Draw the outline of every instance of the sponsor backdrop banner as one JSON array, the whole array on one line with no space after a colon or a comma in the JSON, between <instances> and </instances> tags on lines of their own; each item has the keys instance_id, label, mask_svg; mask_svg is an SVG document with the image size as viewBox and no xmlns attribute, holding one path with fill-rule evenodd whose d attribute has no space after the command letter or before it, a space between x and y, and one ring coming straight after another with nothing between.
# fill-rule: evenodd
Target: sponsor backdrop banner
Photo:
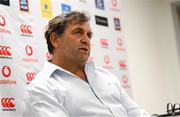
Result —
<instances>
[{"instance_id":1,"label":"sponsor backdrop banner","mask_svg":"<svg viewBox=\"0 0 180 117\"><path fill-rule=\"evenodd\" d=\"M35 75L40 71L43 66L44 61L51 58L51 55L48 53L44 36L44 31L46 30L48 21L55 16L60 14L74 10L83 10L86 12L88 12L91 18L90 23L92 28L93 34L94 32L91 46L92 48L91 55L89 59L95 62L96 65L101 66L115 74L127 92L131 95L131 85L129 77L128 69L127 65L125 41L123 30L121 27L121 6L119 0L0 0L0 117L6 117L13 116L22 117L23 107L23 103L24 95L26 88L30 82L34 79Z\"/></svg>"}]
</instances>

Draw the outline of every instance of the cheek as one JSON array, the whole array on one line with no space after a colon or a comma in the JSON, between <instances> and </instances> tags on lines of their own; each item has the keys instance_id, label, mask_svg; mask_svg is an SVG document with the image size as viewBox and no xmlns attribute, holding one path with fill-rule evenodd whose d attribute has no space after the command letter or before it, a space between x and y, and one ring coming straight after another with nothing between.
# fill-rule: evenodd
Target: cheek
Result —
<instances>
[{"instance_id":1,"label":"cheek","mask_svg":"<svg viewBox=\"0 0 180 117\"><path fill-rule=\"evenodd\" d=\"M67 48L73 52L76 52L78 49L79 48L78 43L70 42L67 46Z\"/></svg>"},{"instance_id":2,"label":"cheek","mask_svg":"<svg viewBox=\"0 0 180 117\"><path fill-rule=\"evenodd\" d=\"M73 52L74 53L75 51L76 53L80 45L80 41L79 43L78 39L70 37L70 38L67 39L66 37L67 40L66 41L62 43L63 47L66 51Z\"/></svg>"}]
</instances>

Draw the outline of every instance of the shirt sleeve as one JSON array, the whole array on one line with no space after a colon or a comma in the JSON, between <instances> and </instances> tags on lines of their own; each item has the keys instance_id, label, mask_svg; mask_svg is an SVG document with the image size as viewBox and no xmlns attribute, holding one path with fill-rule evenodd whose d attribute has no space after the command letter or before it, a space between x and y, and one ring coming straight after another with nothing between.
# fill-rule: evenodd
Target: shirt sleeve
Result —
<instances>
[{"instance_id":1,"label":"shirt sleeve","mask_svg":"<svg viewBox=\"0 0 180 117\"><path fill-rule=\"evenodd\" d=\"M23 117L70 117L67 111L63 106L61 102L53 95L52 91L45 89L41 87L31 87L26 91L25 96L24 110Z\"/></svg>"},{"instance_id":2,"label":"shirt sleeve","mask_svg":"<svg viewBox=\"0 0 180 117\"><path fill-rule=\"evenodd\" d=\"M144 110L138 106L135 102L126 92L122 86L120 86L121 100L122 104L126 110L128 114L128 117L150 117L150 115Z\"/></svg>"}]
</instances>

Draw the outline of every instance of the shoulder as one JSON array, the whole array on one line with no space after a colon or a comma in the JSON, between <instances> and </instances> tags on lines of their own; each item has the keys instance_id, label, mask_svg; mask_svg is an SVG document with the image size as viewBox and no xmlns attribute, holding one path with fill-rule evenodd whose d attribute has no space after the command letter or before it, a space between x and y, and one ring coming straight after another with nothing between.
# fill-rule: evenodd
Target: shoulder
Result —
<instances>
[{"instance_id":1,"label":"shoulder","mask_svg":"<svg viewBox=\"0 0 180 117\"><path fill-rule=\"evenodd\" d=\"M29 92L40 91L44 90L43 91L47 90L45 91L51 91L52 87L53 89L54 82L53 84L54 80L53 82L54 79L50 77L47 77L45 72L44 71L40 71L42 72L39 72L27 87L27 91Z\"/></svg>"}]
</instances>

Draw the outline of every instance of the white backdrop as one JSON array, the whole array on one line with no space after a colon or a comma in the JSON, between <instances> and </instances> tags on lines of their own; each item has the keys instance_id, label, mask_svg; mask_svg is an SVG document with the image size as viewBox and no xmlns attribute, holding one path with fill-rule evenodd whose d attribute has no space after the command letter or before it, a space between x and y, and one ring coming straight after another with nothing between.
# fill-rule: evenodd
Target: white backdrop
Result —
<instances>
[{"instance_id":1,"label":"white backdrop","mask_svg":"<svg viewBox=\"0 0 180 117\"><path fill-rule=\"evenodd\" d=\"M96 65L102 66L111 72L115 74L120 81L127 92L131 95L131 88L129 76L128 71L126 55L125 40L123 32L120 21L121 17L121 6L118 0L9 0L1 0L0 3L0 116L6 117L7 116L15 116L22 117L23 103L24 93L28 84L32 81L35 75L39 72L43 65L44 60L49 58L50 56L47 51L46 42L44 38L44 32L47 26L48 21L53 17L62 13L63 12L68 12L74 10L79 10L83 11L88 12L91 18L90 22L93 33L92 45L92 49L90 59L94 61Z\"/></svg>"}]
</instances>

